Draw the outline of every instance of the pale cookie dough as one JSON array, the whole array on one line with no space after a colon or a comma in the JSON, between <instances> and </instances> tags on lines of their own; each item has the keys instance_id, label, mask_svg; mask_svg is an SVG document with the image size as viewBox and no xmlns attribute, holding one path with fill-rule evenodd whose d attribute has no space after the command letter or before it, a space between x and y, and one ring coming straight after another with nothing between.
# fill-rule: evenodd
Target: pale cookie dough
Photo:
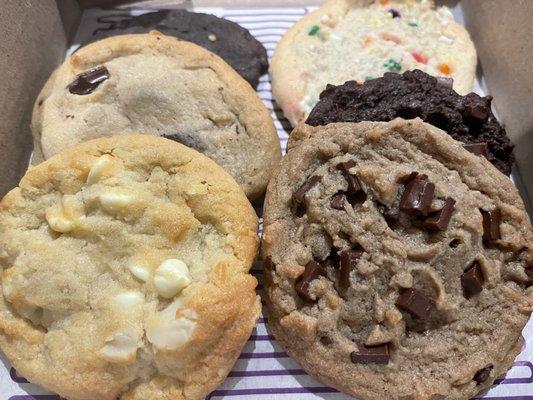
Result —
<instances>
[{"instance_id":1,"label":"pale cookie dough","mask_svg":"<svg viewBox=\"0 0 533 400\"><path fill-rule=\"evenodd\" d=\"M268 187L264 215L265 286L270 326L277 339L308 373L325 383L362 400L429 400L446 399L465 400L486 389L511 366L520 349L521 332L530 315L533 305L533 232L522 201L511 181L485 159L469 152L444 132L417 119L408 121L398 119L390 122L335 123L319 127L299 125L293 134L301 142L290 149Z\"/></svg>"},{"instance_id":2,"label":"pale cookie dough","mask_svg":"<svg viewBox=\"0 0 533 400\"><path fill-rule=\"evenodd\" d=\"M122 135L87 142L63 151L28 171L19 186L6 195L0 204L0 348L22 376L70 400L151 400L202 399L226 377L253 329L260 311L259 297L254 293L257 282L248 272L258 249L257 217L241 189L224 170L202 154L169 140L148 135Z\"/></svg>"},{"instance_id":3,"label":"pale cookie dough","mask_svg":"<svg viewBox=\"0 0 533 400\"><path fill-rule=\"evenodd\" d=\"M108 38L85 46L68 58L53 74L37 98L32 116L32 130L34 138L34 164L50 157L63 149L84 141L104 136L132 133L145 133L166 137L202 152L226 169L243 188L247 196L252 200L263 194L273 169L281 157L279 139L268 111L250 85L218 56L194 44L163 35L155 31L148 34L125 35Z\"/></svg>"},{"instance_id":4,"label":"pale cookie dough","mask_svg":"<svg viewBox=\"0 0 533 400\"><path fill-rule=\"evenodd\" d=\"M453 78L455 90L462 95L472 91L477 60L476 51L467 31L453 20L451 12L445 6L435 9L432 0L329 0L325 4L296 23L284 36L276 48L270 67L273 94L288 119L294 126L299 122L303 121L318 101L320 93L330 84L338 85L350 80L361 82L382 76L386 72L401 72L418 68L431 75Z\"/></svg>"}]
</instances>

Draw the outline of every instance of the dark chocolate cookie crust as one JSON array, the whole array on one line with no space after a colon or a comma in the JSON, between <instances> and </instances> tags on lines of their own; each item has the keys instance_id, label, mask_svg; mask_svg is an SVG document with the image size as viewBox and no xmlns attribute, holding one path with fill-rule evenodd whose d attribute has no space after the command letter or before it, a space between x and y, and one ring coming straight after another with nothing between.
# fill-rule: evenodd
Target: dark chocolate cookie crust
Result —
<instances>
[{"instance_id":1,"label":"dark chocolate cookie crust","mask_svg":"<svg viewBox=\"0 0 533 400\"><path fill-rule=\"evenodd\" d=\"M455 139L467 144L483 142L487 144L488 160L506 175L510 174L514 161L513 146L506 135L505 129L500 125L491 111L491 96L481 97L474 93L462 96L452 90L450 81L440 80L419 70L413 70L402 74L386 73L383 77L360 84L352 80L338 86L330 85L321 93L319 102L310 113L306 123L313 126L324 125L335 122L390 121L398 117L406 119L419 118L445 131Z\"/></svg>"},{"instance_id":2,"label":"dark chocolate cookie crust","mask_svg":"<svg viewBox=\"0 0 533 400\"><path fill-rule=\"evenodd\" d=\"M152 12L138 16L122 15L101 18L99 22L108 24L108 27L98 29L88 43L96 41L107 37L121 34L144 33L154 29L168 35L192 42L205 48L221 57L237 71L252 87L256 88L260 77L268 70L268 60L266 51L262 44L253 37L248 30L231 21L208 14L190 12L185 10L162 10L156 12Z\"/></svg>"}]
</instances>

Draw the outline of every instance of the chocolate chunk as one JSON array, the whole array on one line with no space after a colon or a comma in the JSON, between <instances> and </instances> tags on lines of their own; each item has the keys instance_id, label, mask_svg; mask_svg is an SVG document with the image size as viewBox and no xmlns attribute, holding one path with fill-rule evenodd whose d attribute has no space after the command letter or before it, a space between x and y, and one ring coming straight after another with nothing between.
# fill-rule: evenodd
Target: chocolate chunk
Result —
<instances>
[{"instance_id":1,"label":"chocolate chunk","mask_svg":"<svg viewBox=\"0 0 533 400\"><path fill-rule=\"evenodd\" d=\"M346 200L346 196L343 192L339 192L337 193L331 197L330 204L331 207L338 210L344 210L344 205Z\"/></svg>"},{"instance_id":2,"label":"chocolate chunk","mask_svg":"<svg viewBox=\"0 0 533 400\"><path fill-rule=\"evenodd\" d=\"M350 173L349 170L355 166L356 164L354 160L347 160L349 161L339 163L336 168L342 172L347 182L348 186L347 193L350 198L350 202L362 202L366 199L366 195L357 176Z\"/></svg>"},{"instance_id":3,"label":"chocolate chunk","mask_svg":"<svg viewBox=\"0 0 533 400\"><path fill-rule=\"evenodd\" d=\"M476 373L473 378L473 380L479 384L484 383L488 379L493 368L493 364L491 364L486 367L476 372Z\"/></svg>"},{"instance_id":4,"label":"chocolate chunk","mask_svg":"<svg viewBox=\"0 0 533 400\"><path fill-rule=\"evenodd\" d=\"M474 143L464 144L463 147L468 151L478 156L483 156L488 159L488 150L487 143L485 142L480 142L478 143Z\"/></svg>"},{"instance_id":5,"label":"chocolate chunk","mask_svg":"<svg viewBox=\"0 0 533 400\"><path fill-rule=\"evenodd\" d=\"M344 292L349 288L350 284L350 272L355 268L360 257L363 255L364 251L357 249L352 249L350 250L346 250L340 253L340 259L339 282L339 288Z\"/></svg>"},{"instance_id":6,"label":"chocolate chunk","mask_svg":"<svg viewBox=\"0 0 533 400\"><path fill-rule=\"evenodd\" d=\"M501 238L500 231L501 213L499 209L495 209L490 211L480 210L482 215L483 231L483 241L486 245L490 245L494 244L497 240Z\"/></svg>"},{"instance_id":7,"label":"chocolate chunk","mask_svg":"<svg viewBox=\"0 0 533 400\"><path fill-rule=\"evenodd\" d=\"M295 285L295 289L298 295L303 299L309 301L316 301L310 297L309 290L309 286L312 281L316 279L320 276L326 276L326 272L320 264L313 260L311 260L306 264L304 273L299 277Z\"/></svg>"},{"instance_id":8,"label":"chocolate chunk","mask_svg":"<svg viewBox=\"0 0 533 400\"><path fill-rule=\"evenodd\" d=\"M303 183L297 191L293 193L292 198L292 212L298 216L302 216L305 211L305 194L318 183L321 179L319 176L313 175L307 181Z\"/></svg>"},{"instance_id":9,"label":"chocolate chunk","mask_svg":"<svg viewBox=\"0 0 533 400\"><path fill-rule=\"evenodd\" d=\"M366 364L386 364L390 361L389 346L390 345L386 344L375 346L366 346L362 344L357 343L358 350L356 353L355 351L351 353L351 360L353 363Z\"/></svg>"},{"instance_id":10,"label":"chocolate chunk","mask_svg":"<svg viewBox=\"0 0 533 400\"><path fill-rule=\"evenodd\" d=\"M396 18L400 18L401 16L399 12L395 9L389 9L389 13L390 13L393 19Z\"/></svg>"},{"instance_id":11,"label":"chocolate chunk","mask_svg":"<svg viewBox=\"0 0 533 400\"><path fill-rule=\"evenodd\" d=\"M427 216L430 211L431 204L433 197L435 186L427 180L427 176L418 174L411 179L406 184L404 192L402 194L400 202L400 209L410 215L420 215Z\"/></svg>"},{"instance_id":12,"label":"chocolate chunk","mask_svg":"<svg viewBox=\"0 0 533 400\"><path fill-rule=\"evenodd\" d=\"M383 204L379 202L378 201L377 207L378 211L382 214L386 222L389 226L390 227L392 227L398 223L399 219L399 214L398 210L394 208L390 208Z\"/></svg>"},{"instance_id":13,"label":"chocolate chunk","mask_svg":"<svg viewBox=\"0 0 533 400\"><path fill-rule=\"evenodd\" d=\"M398 298L396 302L396 306L403 310L407 311L414 316L424 320L427 319L435 307L435 301L423 293L412 288L410 288L403 291Z\"/></svg>"},{"instance_id":14,"label":"chocolate chunk","mask_svg":"<svg viewBox=\"0 0 533 400\"><path fill-rule=\"evenodd\" d=\"M479 264L476 260L472 265L467 268L461 276L461 285L462 285L465 297L469 298L470 297L482 291L482 286L484 282L484 277Z\"/></svg>"},{"instance_id":15,"label":"chocolate chunk","mask_svg":"<svg viewBox=\"0 0 533 400\"><path fill-rule=\"evenodd\" d=\"M446 198L444 205L442 209L432 214L425 219L423 224L424 228L430 231L442 231L447 228L454 210L455 200L451 198Z\"/></svg>"},{"instance_id":16,"label":"chocolate chunk","mask_svg":"<svg viewBox=\"0 0 533 400\"><path fill-rule=\"evenodd\" d=\"M461 242L459 239L455 238L449 243L449 247L454 248L458 247Z\"/></svg>"},{"instance_id":17,"label":"chocolate chunk","mask_svg":"<svg viewBox=\"0 0 533 400\"><path fill-rule=\"evenodd\" d=\"M463 112L466 117L470 117L481 120L484 120L488 118L490 114L490 108L482 104L470 104L465 107L465 108Z\"/></svg>"},{"instance_id":18,"label":"chocolate chunk","mask_svg":"<svg viewBox=\"0 0 533 400\"><path fill-rule=\"evenodd\" d=\"M275 268L275 266L270 256L267 256L264 261L264 269L270 271L274 270Z\"/></svg>"},{"instance_id":19,"label":"chocolate chunk","mask_svg":"<svg viewBox=\"0 0 533 400\"><path fill-rule=\"evenodd\" d=\"M92 93L101 83L109 78L109 73L108 69L104 66L98 66L82 73L76 76L75 80L67 86L71 94L84 95Z\"/></svg>"},{"instance_id":20,"label":"chocolate chunk","mask_svg":"<svg viewBox=\"0 0 533 400\"><path fill-rule=\"evenodd\" d=\"M333 344L333 340L328 336L321 336L320 339L319 339L322 344L327 347L327 346L331 346Z\"/></svg>"}]
</instances>

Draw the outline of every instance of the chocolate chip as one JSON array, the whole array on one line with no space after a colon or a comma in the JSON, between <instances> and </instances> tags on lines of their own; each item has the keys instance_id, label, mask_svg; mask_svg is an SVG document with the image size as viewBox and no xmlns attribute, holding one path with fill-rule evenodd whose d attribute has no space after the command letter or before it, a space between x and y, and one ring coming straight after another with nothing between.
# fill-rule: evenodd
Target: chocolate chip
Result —
<instances>
[{"instance_id":1,"label":"chocolate chip","mask_svg":"<svg viewBox=\"0 0 533 400\"><path fill-rule=\"evenodd\" d=\"M321 179L319 176L313 175L307 181L303 183L297 191L293 193L292 198L292 212L298 216L302 216L305 211L305 194L318 183Z\"/></svg>"},{"instance_id":2,"label":"chocolate chip","mask_svg":"<svg viewBox=\"0 0 533 400\"><path fill-rule=\"evenodd\" d=\"M459 239L456 238L454 239L449 243L449 247L454 248L458 247L461 242Z\"/></svg>"},{"instance_id":3,"label":"chocolate chip","mask_svg":"<svg viewBox=\"0 0 533 400\"><path fill-rule=\"evenodd\" d=\"M268 271L271 271L275 269L275 266L270 256L267 256L264 261L264 269Z\"/></svg>"},{"instance_id":4,"label":"chocolate chip","mask_svg":"<svg viewBox=\"0 0 533 400\"><path fill-rule=\"evenodd\" d=\"M319 278L319 276L326 276L326 272L320 264L313 260L311 260L306 264L304 273L299 277L295 285L295 289L298 295L303 299L309 301L316 301L310 297L309 290L309 286L312 281Z\"/></svg>"},{"instance_id":5,"label":"chocolate chip","mask_svg":"<svg viewBox=\"0 0 533 400\"><path fill-rule=\"evenodd\" d=\"M485 142L479 142L477 143L464 144L463 147L468 151L475 155L479 156L483 156L488 159L488 150L487 143Z\"/></svg>"},{"instance_id":6,"label":"chocolate chip","mask_svg":"<svg viewBox=\"0 0 533 400\"><path fill-rule=\"evenodd\" d=\"M108 69L104 66L98 66L82 73L76 76L75 80L67 86L71 94L84 95L92 93L101 83L109 78L109 73Z\"/></svg>"},{"instance_id":7,"label":"chocolate chip","mask_svg":"<svg viewBox=\"0 0 533 400\"><path fill-rule=\"evenodd\" d=\"M400 209L410 215L421 215L426 216L430 211L431 204L433 197L435 186L427 180L427 176L418 174L410 179L408 179L400 200Z\"/></svg>"},{"instance_id":8,"label":"chocolate chip","mask_svg":"<svg viewBox=\"0 0 533 400\"><path fill-rule=\"evenodd\" d=\"M389 227L392 227L398 223L399 219L399 213L397 209L387 207L387 206L379 202L378 201L377 206L378 211L382 214L385 220Z\"/></svg>"},{"instance_id":9,"label":"chocolate chip","mask_svg":"<svg viewBox=\"0 0 533 400\"><path fill-rule=\"evenodd\" d=\"M489 364L488 366L476 372L476 373L473 378L473 380L479 384L484 383L488 379L493 368L493 364Z\"/></svg>"},{"instance_id":10,"label":"chocolate chip","mask_svg":"<svg viewBox=\"0 0 533 400\"><path fill-rule=\"evenodd\" d=\"M42 106L42 105L44 101L45 100L41 99L38 101L38 105L39 107Z\"/></svg>"},{"instance_id":11,"label":"chocolate chip","mask_svg":"<svg viewBox=\"0 0 533 400\"><path fill-rule=\"evenodd\" d=\"M336 168L342 172L348 184L347 193L349 195L351 203L362 202L366 199L366 195L357 176L350 173L349 170L355 166L356 164L354 160L347 160L349 161L339 163Z\"/></svg>"},{"instance_id":12,"label":"chocolate chip","mask_svg":"<svg viewBox=\"0 0 533 400\"><path fill-rule=\"evenodd\" d=\"M501 213L499 209L495 209L490 211L480 210L482 215L483 231L483 235L482 237L483 241L486 245L490 245L494 244L497 240L501 238L500 231Z\"/></svg>"},{"instance_id":13,"label":"chocolate chip","mask_svg":"<svg viewBox=\"0 0 533 400\"><path fill-rule=\"evenodd\" d=\"M430 231L442 231L447 228L454 210L455 200L451 198L446 198L444 205L442 209L432 214L425 219L423 224L424 228Z\"/></svg>"},{"instance_id":14,"label":"chocolate chip","mask_svg":"<svg viewBox=\"0 0 533 400\"><path fill-rule=\"evenodd\" d=\"M366 346L362 344L357 343L358 350L356 353L355 351L351 353L351 360L353 363L366 364L386 364L390 361L389 346L390 345L386 344L375 346Z\"/></svg>"},{"instance_id":15,"label":"chocolate chip","mask_svg":"<svg viewBox=\"0 0 533 400\"><path fill-rule=\"evenodd\" d=\"M325 346L329 346L333 344L333 340L328 336L321 336L319 340Z\"/></svg>"},{"instance_id":16,"label":"chocolate chip","mask_svg":"<svg viewBox=\"0 0 533 400\"><path fill-rule=\"evenodd\" d=\"M331 197L330 204L331 207L338 210L344 210L344 205L346 200L346 196L343 192L339 192L337 193Z\"/></svg>"},{"instance_id":17,"label":"chocolate chip","mask_svg":"<svg viewBox=\"0 0 533 400\"><path fill-rule=\"evenodd\" d=\"M403 310L407 311L414 316L419 318L423 320L427 319L435 307L435 301L423 293L413 288L410 288L403 291L398 298L396 302L396 306Z\"/></svg>"},{"instance_id":18,"label":"chocolate chip","mask_svg":"<svg viewBox=\"0 0 533 400\"><path fill-rule=\"evenodd\" d=\"M388 10L390 14L391 14L393 19L396 18L400 18L401 16L399 12L396 10L394 9L390 9Z\"/></svg>"},{"instance_id":19,"label":"chocolate chip","mask_svg":"<svg viewBox=\"0 0 533 400\"><path fill-rule=\"evenodd\" d=\"M474 104L472 105L467 105L464 110L464 115L468 117L470 117L481 120L484 120L488 118L490 114L490 108L486 106L479 104Z\"/></svg>"},{"instance_id":20,"label":"chocolate chip","mask_svg":"<svg viewBox=\"0 0 533 400\"><path fill-rule=\"evenodd\" d=\"M350 272L355 268L360 257L363 255L364 251L357 249L352 249L350 250L346 250L340 253L340 259L339 282L339 288L344 292L349 288L350 284Z\"/></svg>"},{"instance_id":21,"label":"chocolate chip","mask_svg":"<svg viewBox=\"0 0 533 400\"><path fill-rule=\"evenodd\" d=\"M461 276L461 283L465 297L469 298L470 297L482 291L484 281L484 277L479 264L476 260L472 265L467 268Z\"/></svg>"}]
</instances>

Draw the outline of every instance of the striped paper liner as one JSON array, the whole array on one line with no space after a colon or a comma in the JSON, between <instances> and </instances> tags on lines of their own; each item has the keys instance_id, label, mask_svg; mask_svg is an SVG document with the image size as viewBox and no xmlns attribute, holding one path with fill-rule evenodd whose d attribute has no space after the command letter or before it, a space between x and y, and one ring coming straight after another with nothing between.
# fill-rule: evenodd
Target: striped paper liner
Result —
<instances>
[{"instance_id":1,"label":"striped paper liner","mask_svg":"<svg viewBox=\"0 0 533 400\"><path fill-rule=\"evenodd\" d=\"M351 398L332 388L323 385L307 375L297 362L290 358L278 344L268 329L268 319L264 309L256 327L229 375L222 385L206 398L214 400L224 398L241 400L264 399L296 399L300 400L323 399L343 400ZM266 8L244 9L199 8L195 11L211 13L233 21L247 28L266 47L270 59L278 42L286 30L313 8L302 7L300 8ZM531 321L524 330L523 351L506 377L502 377L490 391L478 399L491 400L533 400L533 364L528 360L533 360L533 328ZM0 356L0 400L59 400L58 396L54 395L39 387L29 383L14 370L2 354ZM291 126L273 99L269 75L261 77L257 92L274 119L282 147L284 152ZM85 42L96 29L103 27L98 21L100 17L125 15L125 11L99 10L87 10L84 14L74 43ZM251 271L259 280L258 292L262 295L262 264L258 261ZM457 6L452 9L457 21L462 22L461 9ZM477 80L474 91L484 95L482 80ZM78 46L73 46L70 51L74 50ZM135 15L144 11L135 11Z\"/></svg>"}]
</instances>

